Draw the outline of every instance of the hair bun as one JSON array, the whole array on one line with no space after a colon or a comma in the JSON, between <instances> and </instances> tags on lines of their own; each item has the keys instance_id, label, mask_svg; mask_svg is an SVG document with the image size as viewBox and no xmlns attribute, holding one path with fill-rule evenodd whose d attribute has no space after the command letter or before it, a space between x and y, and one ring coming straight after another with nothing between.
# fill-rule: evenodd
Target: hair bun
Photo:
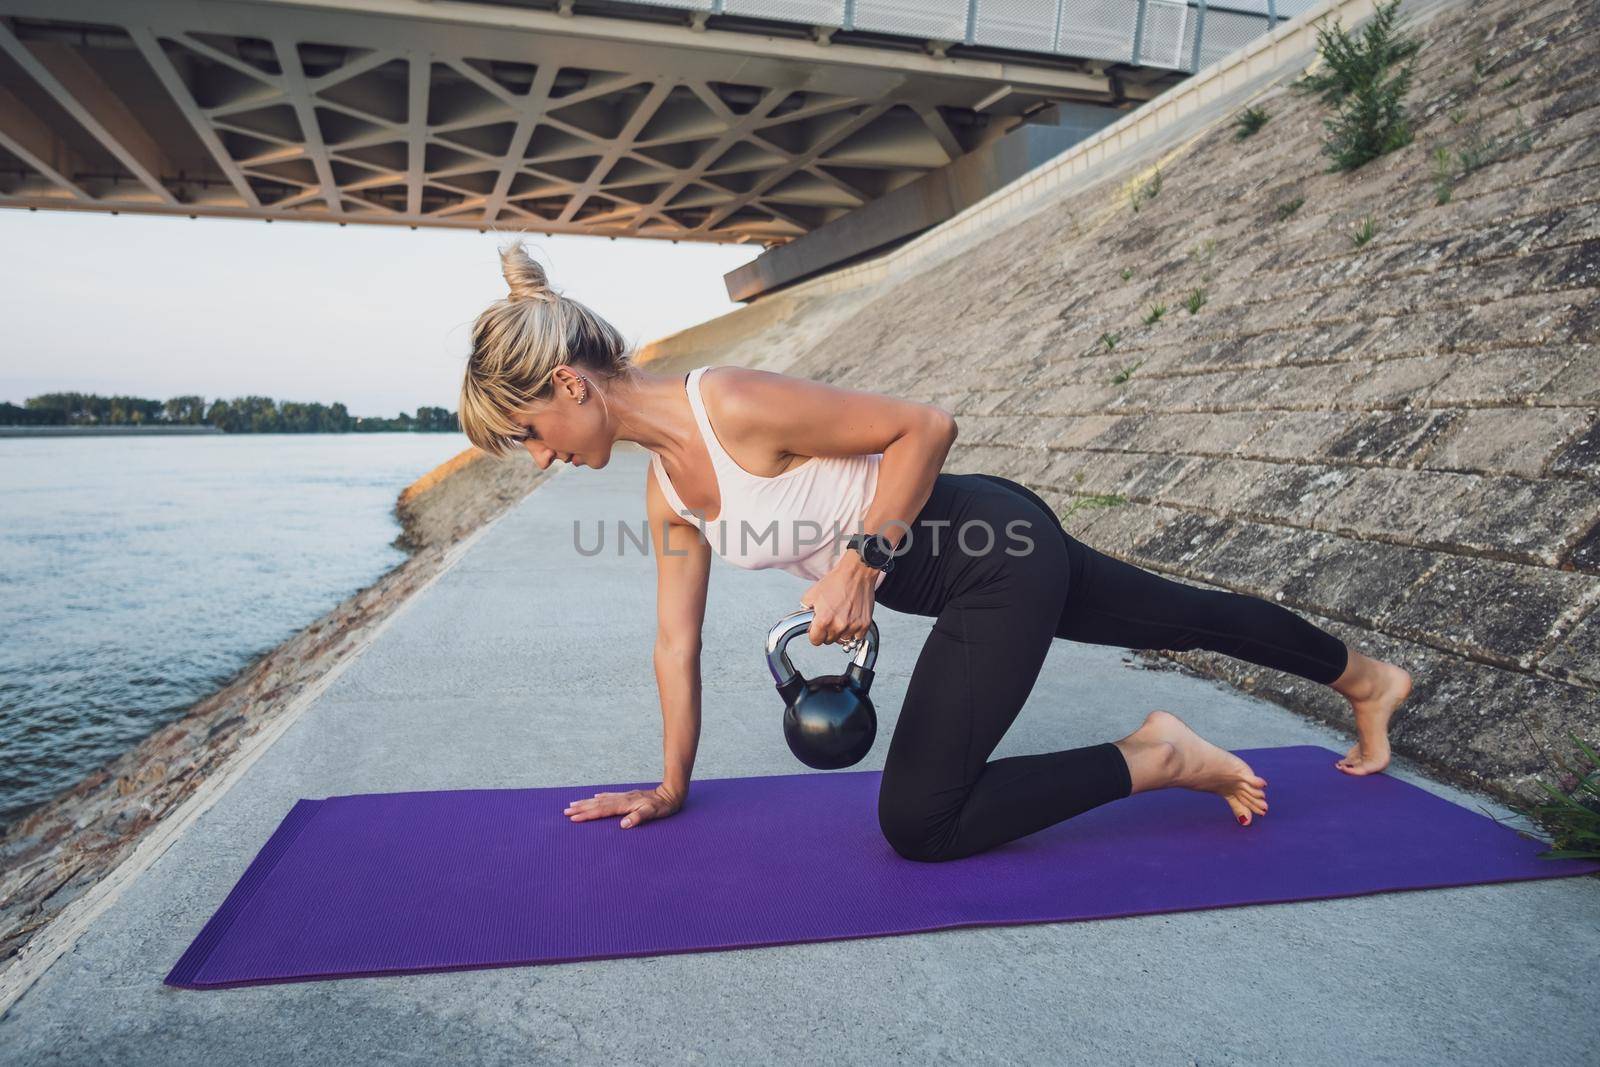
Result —
<instances>
[{"instance_id":1,"label":"hair bun","mask_svg":"<svg viewBox=\"0 0 1600 1067\"><path fill-rule=\"evenodd\" d=\"M508 300L531 300L550 301L554 295L544 268L530 256L521 239L501 248L502 272L509 288Z\"/></svg>"}]
</instances>

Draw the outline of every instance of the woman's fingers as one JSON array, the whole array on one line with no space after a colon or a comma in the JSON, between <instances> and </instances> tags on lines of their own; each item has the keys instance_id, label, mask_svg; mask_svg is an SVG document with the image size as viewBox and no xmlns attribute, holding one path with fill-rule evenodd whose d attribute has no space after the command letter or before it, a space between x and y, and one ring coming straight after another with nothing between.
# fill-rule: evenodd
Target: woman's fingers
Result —
<instances>
[{"instance_id":1,"label":"woman's fingers","mask_svg":"<svg viewBox=\"0 0 1600 1067\"><path fill-rule=\"evenodd\" d=\"M594 797L572 802L562 812L575 821L583 821L618 815L624 816L624 825L630 827L655 816L654 797L637 790L624 793L618 792L598 792Z\"/></svg>"},{"instance_id":2,"label":"woman's fingers","mask_svg":"<svg viewBox=\"0 0 1600 1067\"><path fill-rule=\"evenodd\" d=\"M839 642L852 628L846 619L830 614L817 614L808 630L808 637L814 645L825 645Z\"/></svg>"},{"instance_id":3,"label":"woman's fingers","mask_svg":"<svg viewBox=\"0 0 1600 1067\"><path fill-rule=\"evenodd\" d=\"M573 801L568 804L565 810L566 813L571 813L575 811L583 811L587 810L595 804L595 798L585 798L579 800Z\"/></svg>"},{"instance_id":4,"label":"woman's fingers","mask_svg":"<svg viewBox=\"0 0 1600 1067\"><path fill-rule=\"evenodd\" d=\"M608 816L622 815L621 827L630 828L661 815L665 811L675 810L669 804L668 800L651 791L636 790L625 793L601 793L592 798L573 802L562 812L575 821L585 821Z\"/></svg>"},{"instance_id":5,"label":"woman's fingers","mask_svg":"<svg viewBox=\"0 0 1600 1067\"><path fill-rule=\"evenodd\" d=\"M640 800L623 820L623 826L631 827L658 816L661 810L654 798L646 797Z\"/></svg>"},{"instance_id":6,"label":"woman's fingers","mask_svg":"<svg viewBox=\"0 0 1600 1067\"><path fill-rule=\"evenodd\" d=\"M865 639L870 623L853 624L818 618L807 633L814 645L840 644L853 640L859 642Z\"/></svg>"},{"instance_id":7,"label":"woman's fingers","mask_svg":"<svg viewBox=\"0 0 1600 1067\"><path fill-rule=\"evenodd\" d=\"M573 802L564 809L563 814L569 815L578 821L617 814L627 809L626 794L614 792L601 792L593 797Z\"/></svg>"}]
</instances>

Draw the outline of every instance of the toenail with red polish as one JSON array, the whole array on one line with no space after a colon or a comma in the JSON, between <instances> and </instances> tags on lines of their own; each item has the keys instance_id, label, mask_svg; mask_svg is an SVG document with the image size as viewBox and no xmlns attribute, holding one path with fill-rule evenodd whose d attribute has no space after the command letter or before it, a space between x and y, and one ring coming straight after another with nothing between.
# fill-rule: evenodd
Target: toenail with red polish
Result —
<instances>
[{"instance_id":1,"label":"toenail with red polish","mask_svg":"<svg viewBox=\"0 0 1600 1067\"><path fill-rule=\"evenodd\" d=\"M1247 823L1246 817L1241 815L1242 816L1238 816L1238 820L1242 825Z\"/></svg>"}]
</instances>

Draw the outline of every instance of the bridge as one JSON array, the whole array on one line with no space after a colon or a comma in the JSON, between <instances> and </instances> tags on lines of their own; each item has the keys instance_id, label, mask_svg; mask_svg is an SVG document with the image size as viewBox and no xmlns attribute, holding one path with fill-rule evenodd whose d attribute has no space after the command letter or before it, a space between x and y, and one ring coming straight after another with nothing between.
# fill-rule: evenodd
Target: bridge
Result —
<instances>
[{"instance_id":1,"label":"bridge","mask_svg":"<svg viewBox=\"0 0 1600 1067\"><path fill-rule=\"evenodd\" d=\"M670 0L663 2L381 0L0 0L0 207L510 230L783 245L880 205L870 240L813 240L806 273L924 231L1302 9L1301 0L844 0ZM737 299L803 275L796 269L767 275Z\"/></svg>"}]
</instances>

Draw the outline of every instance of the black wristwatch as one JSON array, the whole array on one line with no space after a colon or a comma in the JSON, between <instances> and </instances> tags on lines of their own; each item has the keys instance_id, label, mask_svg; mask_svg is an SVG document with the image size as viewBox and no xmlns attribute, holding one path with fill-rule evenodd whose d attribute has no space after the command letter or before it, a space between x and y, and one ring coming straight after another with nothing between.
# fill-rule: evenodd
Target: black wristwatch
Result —
<instances>
[{"instance_id":1,"label":"black wristwatch","mask_svg":"<svg viewBox=\"0 0 1600 1067\"><path fill-rule=\"evenodd\" d=\"M845 543L845 549L854 548L866 565L874 569L887 573L892 569L895 557L893 549L889 548L877 536L858 533L850 537Z\"/></svg>"}]
</instances>

